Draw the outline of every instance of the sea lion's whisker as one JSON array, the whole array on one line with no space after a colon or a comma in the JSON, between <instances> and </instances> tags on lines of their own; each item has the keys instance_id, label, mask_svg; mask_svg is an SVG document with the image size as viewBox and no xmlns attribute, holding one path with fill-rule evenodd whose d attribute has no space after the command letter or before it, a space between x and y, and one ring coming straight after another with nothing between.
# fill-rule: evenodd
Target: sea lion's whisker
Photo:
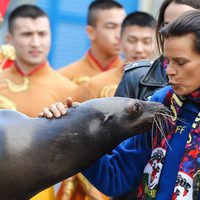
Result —
<instances>
[{"instance_id":1,"label":"sea lion's whisker","mask_svg":"<svg viewBox=\"0 0 200 200\"><path fill-rule=\"evenodd\" d=\"M155 122L159 130L163 137L164 139L165 137L166 142L170 149L171 151L172 149L165 135L165 132L164 134L162 127L161 129L162 125L162 123L161 125L159 119L156 115L155 118L156 118Z\"/></svg>"},{"instance_id":2,"label":"sea lion's whisker","mask_svg":"<svg viewBox=\"0 0 200 200\"><path fill-rule=\"evenodd\" d=\"M160 129L162 129L162 124L165 123L167 124L167 128L168 126L168 119L166 118L169 118L164 115L166 113L161 113L160 115L158 111L156 114L155 112L154 119L152 124L152 128L151 141L152 147L153 145L154 137L158 138L156 137L158 137L157 133L158 133L157 129L159 128L158 125L159 127L160 125ZM160 123L156 123L156 120L161 120L161 121Z\"/></svg>"},{"instance_id":3,"label":"sea lion's whisker","mask_svg":"<svg viewBox=\"0 0 200 200\"><path fill-rule=\"evenodd\" d=\"M168 114L169 113L158 112L154 115L161 115L165 118L167 118L171 120L172 119L172 115Z\"/></svg>"},{"instance_id":4,"label":"sea lion's whisker","mask_svg":"<svg viewBox=\"0 0 200 200\"><path fill-rule=\"evenodd\" d=\"M175 126L176 126L174 121L172 120L172 116L165 113L159 112L157 112L156 115L161 115L166 118L169 122ZM177 118L176 121L179 121L188 125L190 123L185 122L187 121L181 118Z\"/></svg>"},{"instance_id":5,"label":"sea lion's whisker","mask_svg":"<svg viewBox=\"0 0 200 200\"><path fill-rule=\"evenodd\" d=\"M177 118L176 120L186 124L189 125L189 123L185 120L181 118Z\"/></svg>"},{"instance_id":6,"label":"sea lion's whisker","mask_svg":"<svg viewBox=\"0 0 200 200\"><path fill-rule=\"evenodd\" d=\"M158 128L161 134L166 141L166 142L169 147L171 151L172 149L168 141L162 128L162 124L160 124L160 122L159 118L155 121L156 123Z\"/></svg>"},{"instance_id":7,"label":"sea lion's whisker","mask_svg":"<svg viewBox=\"0 0 200 200\"><path fill-rule=\"evenodd\" d=\"M169 119L168 118L164 116L165 117L161 117L161 122L164 126L165 128L166 126L166 130L168 133L169 129Z\"/></svg>"},{"instance_id":8,"label":"sea lion's whisker","mask_svg":"<svg viewBox=\"0 0 200 200\"><path fill-rule=\"evenodd\" d=\"M170 120L174 125L174 121L171 119L173 118L172 113L173 112L169 111L169 114L166 112L162 110L158 112L155 114L165 115L163 116L170 117L168 118L172 120ZM190 124L188 123L187 123L185 119L179 117L175 119L177 120L175 121L179 121L188 125Z\"/></svg>"},{"instance_id":9,"label":"sea lion's whisker","mask_svg":"<svg viewBox=\"0 0 200 200\"><path fill-rule=\"evenodd\" d=\"M156 140L158 136L157 133L158 133L157 128L158 130L156 120L155 115L153 121L152 126L152 133L151 131L152 135L151 133L152 147L153 147L154 140L156 137Z\"/></svg>"},{"instance_id":10,"label":"sea lion's whisker","mask_svg":"<svg viewBox=\"0 0 200 200\"><path fill-rule=\"evenodd\" d=\"M164 113L156 113L156 117L160 117L157 119L161 119L162 121L162 125L164 123L166 126L168 131L169 129L169 124L171 124L172 120L171 121L171 116Z\"/></svg>"}]
</instances>

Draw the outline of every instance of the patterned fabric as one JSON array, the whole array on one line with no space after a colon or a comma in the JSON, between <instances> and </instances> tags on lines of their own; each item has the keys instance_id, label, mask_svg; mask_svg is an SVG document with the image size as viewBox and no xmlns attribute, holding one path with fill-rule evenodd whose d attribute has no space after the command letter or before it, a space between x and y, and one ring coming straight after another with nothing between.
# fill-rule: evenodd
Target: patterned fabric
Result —
<instances>
[{"instance_id":1,"label":"patterned fabric","mask_svg":"<svg viewBox=\"0 0 200 200\"><path fill-rule=\"evenodd\" d=\"M156 136L159 134L155 134L154 138L153 149L150 159L144 170L144 174L141 185L139 188L138 199L149 199L149 200L158 198L158 186L160 191L160 182L162 182L161 173L165 173L167 170L165 165L168 165L168 163L164 163L167 153L175 150L170 148L170 144L172 144L178 138L183 141L185 137L185 142L180 142L179 150L180 149L184 149L182 155L180 150L180 162L176 163L170 163L170 165L178 166L177 170L179 175L176 175L175 184L175 188L173 185L172 192L173 192L172 197L168 197L174 200L183 199L188 200L193 199L193 189L197 183L196 184L193 180L196 174L199 174L200 170L200 114L199 110L200 98L200 88L198 90L187 96L183 97L179 97L174 94L172 90L168 92L165 99L164 104L172 110L173 115L172 120L173 122L167 128L167 126L163 129L166 137L161 140ZM185 121L179 120L179 115L182 111L182 107L189 107L189 112L191 112L190 109L195 111L192 117L187 118L187 122ZM172 177L173 179L173 172L171 172ZM173 137L174 141L171 141Z\"/></svg>"}]
</instances>

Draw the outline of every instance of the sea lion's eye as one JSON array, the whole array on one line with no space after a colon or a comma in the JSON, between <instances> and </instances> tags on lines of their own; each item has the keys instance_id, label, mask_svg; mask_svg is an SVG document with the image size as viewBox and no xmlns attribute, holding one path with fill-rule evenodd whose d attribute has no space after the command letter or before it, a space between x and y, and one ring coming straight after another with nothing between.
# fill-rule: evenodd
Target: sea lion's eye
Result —
<instances>
[{"instance_id":1,"label":"sea lion's eye","mask_svg":"<svg viewBox=\"0 0 200 200\"><path fill-rule=\"evenodd\" d=\"M135 103L133 107L133 110L137 112L140 112L141 108L139 104L137 103Z\"/></svg>"},{"instance_id":2,"label":"sea lion's eye","mask_svg":"<svg viewBox=\"0 0 200 200\"><path fill-rule=\"evenodd\" d=\"M141 111L142 109L141 105L139 103L135 103L129 107L128 112L131 113L137 113Z\"/></svg>"}]
</instances>

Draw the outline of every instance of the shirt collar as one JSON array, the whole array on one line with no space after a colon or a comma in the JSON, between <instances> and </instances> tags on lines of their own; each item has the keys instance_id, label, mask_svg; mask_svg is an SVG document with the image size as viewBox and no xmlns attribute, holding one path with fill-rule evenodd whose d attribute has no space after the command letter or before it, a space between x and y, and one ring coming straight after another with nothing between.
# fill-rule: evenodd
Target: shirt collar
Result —
<instances>
[{"instance_id":1,"label":"shirt collar","mask_svg":"<svg viewBox=\"0 0 200 200\"><path fill-rule=\"evenodd\" d=\"M45 66L46 66L47 62L48 61L45 61L43 62L37 66L35 67L28 73L27 74L23 72L17 64L16 61L14 65L18 72L23 76L30 76L34 75L34 74Z\"/></svg>"},{"instance_id":2,"label":"shirt collar","mask_svg":"<svg viewBox=\"0 0 200 200\"><path fill-rule=\"evenodd\" d=\"M96 65L101 71L106 71L112 68L113 64L120 59L119 56L114 57L107 65L106 67L103 67L99 61L97 59L91 52L91 51L90 49L87 53L87 54L89 57Z\"/></svg>"}]
</instances>

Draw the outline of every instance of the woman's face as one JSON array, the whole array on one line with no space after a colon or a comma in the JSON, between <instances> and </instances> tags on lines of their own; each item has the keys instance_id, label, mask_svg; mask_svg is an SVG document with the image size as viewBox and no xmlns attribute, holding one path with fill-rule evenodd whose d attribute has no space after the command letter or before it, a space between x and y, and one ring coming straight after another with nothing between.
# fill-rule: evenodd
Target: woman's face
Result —
<instances>
[{"instance_id":1,"label":"woman's face","mask_svg":"<svg viewBox=\"0 0 200 200\"><path fill-rule=\"evenodd\" d=\"M200 86L200 53L195 51L194 48L194 35L192 34L187 34L187 35L179 37L171 37L167 39L165 39L164 44L164 55L166 59L167 65L166 72L168 76L169 80L169 83L172 87L174 91L177 95L187 95L198 89Z\"/></svg>"},{"instance_id":2,"label":"woman's face","mask_svg":"<svg viewBox=\"0 0 200 200\"><path fill-rule=\"evenodd\" d=\"M174 2L173 2L169 4L165 11L164 18L164 23L168 23L172 21L176 18L182 14L187 11L193 10L197 10L196 9L187 5L182 4L178 4Z\"/></svg>"}]
</instances>

